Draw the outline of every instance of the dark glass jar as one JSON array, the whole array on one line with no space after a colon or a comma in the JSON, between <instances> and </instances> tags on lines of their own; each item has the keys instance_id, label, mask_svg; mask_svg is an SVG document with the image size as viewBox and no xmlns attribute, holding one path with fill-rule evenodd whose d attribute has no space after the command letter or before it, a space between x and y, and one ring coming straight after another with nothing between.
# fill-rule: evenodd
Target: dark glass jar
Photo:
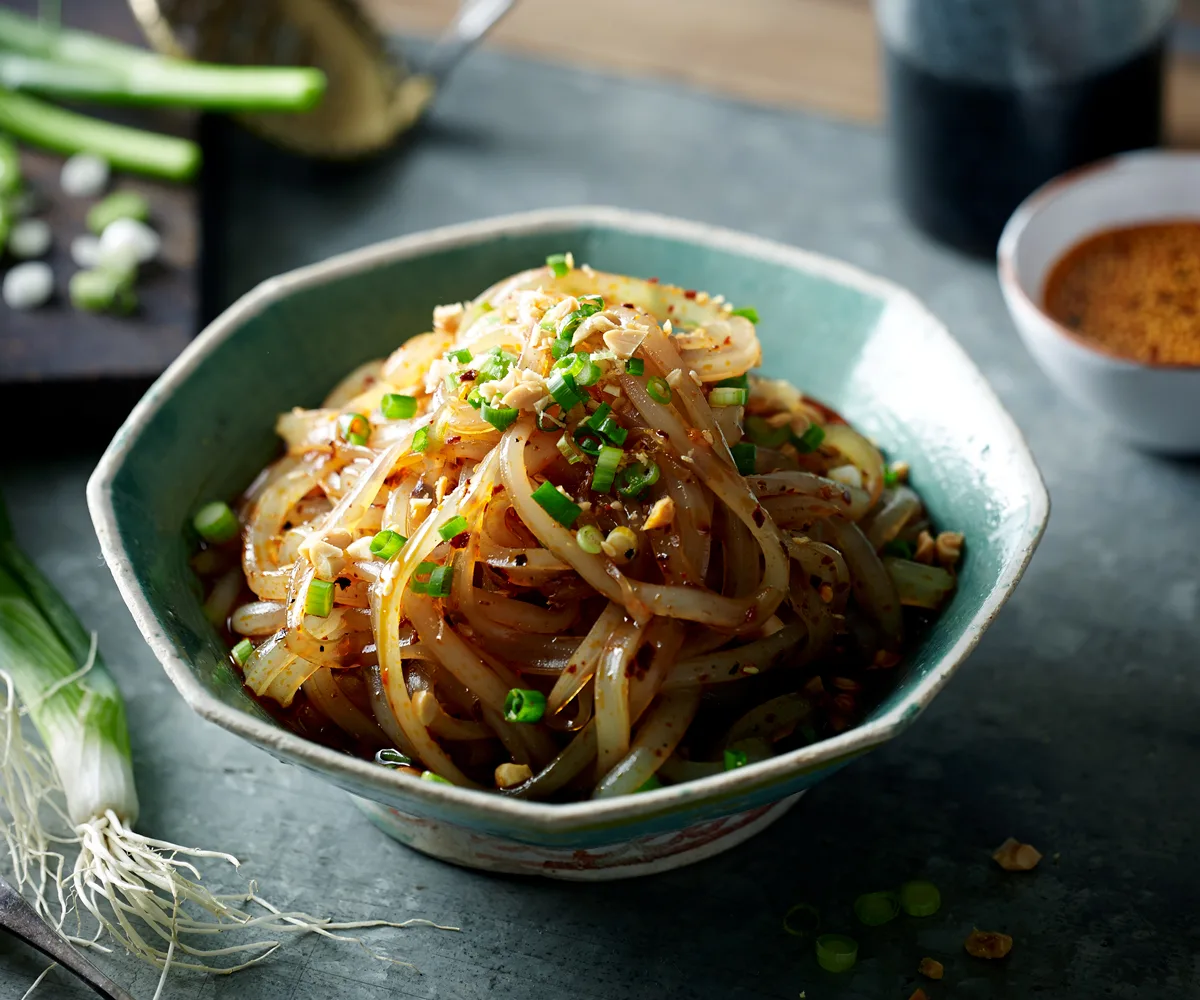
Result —
<instances>
[{"instance_id":1,"label":"dark glass jar","mask_svg":"<svg viewBox=\"0 0 1200 1000\"><path fill-rule=\"evenodd\" d=\"M1165 37L1175 6L1174 0L874 0L883 43L887 85L887 109L895 184L899 200L914 223L933 237L971 254L992 255L1004 224L1021 200L1044 182L1065 171L1118 152L1160 144Z\"/></svg>"}]
</instances>

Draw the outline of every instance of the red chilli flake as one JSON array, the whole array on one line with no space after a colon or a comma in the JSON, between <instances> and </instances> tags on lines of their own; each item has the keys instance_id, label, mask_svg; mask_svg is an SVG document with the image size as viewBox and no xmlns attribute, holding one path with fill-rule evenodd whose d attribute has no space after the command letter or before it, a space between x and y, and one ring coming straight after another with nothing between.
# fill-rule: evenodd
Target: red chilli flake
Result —
<instances>
[{"instance_id":1,"label":"red chilli flake","mask_svg":"<svg viewBox=\"0 0 1200 1000\"><path fill-rule=\"evenodd\" d=\"M693 300L697 297L697 291L693 290L685 290L683 294L686 299Z\"/></svg>"}]
</instances>

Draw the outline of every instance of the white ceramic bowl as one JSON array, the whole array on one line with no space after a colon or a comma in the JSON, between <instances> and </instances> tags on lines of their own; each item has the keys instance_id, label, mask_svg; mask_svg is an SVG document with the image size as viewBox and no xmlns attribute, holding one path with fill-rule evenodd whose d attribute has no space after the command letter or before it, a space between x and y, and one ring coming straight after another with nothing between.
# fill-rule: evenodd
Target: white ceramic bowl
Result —
<instances>
[{"instance_id":1,"label":"white ceramic bowl","mask_svg":"<svg viewBox=\"0 0 1200 1000\"><path fill-rule=\"evenodd\" d=\"M1181 454L1200 452L1200 366L1138 363L1110 353L1051 319L1041 308L1045 282L1053 265L1064 253L1089 235L1108 229L1155 221L1200 220L1200 154L1168 151L1147 151L1124 154L1069 173L1050 181L1024 201L1007 223L998 246L999 280L1009 311L1025 344L1048 376L1079 406L1110 424L1117 434L1134 445L1154 451Z\"/></svg>"}]
</instances>

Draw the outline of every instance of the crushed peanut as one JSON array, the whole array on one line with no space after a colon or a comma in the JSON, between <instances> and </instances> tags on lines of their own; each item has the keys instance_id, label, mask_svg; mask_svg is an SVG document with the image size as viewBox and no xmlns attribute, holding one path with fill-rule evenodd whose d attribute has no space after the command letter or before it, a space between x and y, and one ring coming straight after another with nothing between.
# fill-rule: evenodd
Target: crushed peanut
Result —
<instances>
[{"instance_id":1,"label":"crushed peanut","mask_svg":"<svg viewBox=\"0 0 1200 1000\"><path fill-rule=\"evenodd\" d=\"M953 569L960 560L964 537L962 533L950 531L944 531L938 534L935 544L937 559L940 565L946 569Z\"/></svg>"},{"instance_id":2,"label":"crushed peanut","mask_svg":"<svg viewBox=\"0 0 1200 1000\"><path fill-rule=\"evenodd\" d=\"M818 592L823 603L827 604L832 603L833 597L834 596L832 587L828 584L822 584Z\"/></svg>"},{"instance_id":3,"label":"crushed peanut","mask_svg":"<svg viewBox=\"0 0 1200 1000\"><path fill-rule=\"evenodd\" d=\"M881 649L877 651L874 657L872 667L880 669L889 669L898 665L901 659L900 655L893 651Z\"/></svg>"},{"instance_id":4,"label":"crushed peanut","mask_svg":"<svg viewBox=\"0 0 1200 1000\"><path fill-rule=\"evenodd\" d=\"M441 504L444 500L449 488L449 478L443 475L439 477L435 485L435 495L437 504Z\"/></svg>"},{"instance_id":5,"label":"crushed peanut","mask_svg":"<svg viewBox=\"0 0 1200 1000\"><path fill-rule=\"evenodd\" d=\"M1042 854L1031 845L1022 843L1009 836L993 853L992 857L1001 868L1007 871L1029 871L1036 867L1042 858Z\"/></svg>"},{"instance_id":6,"label":"crushed peanut","mask_svg":"<svg viewBox=\"0 0 1200 1000\"><path fill-rule=\"evenodd\" d=\"M922 988L918 987L914 991L910 996L908 1000L929 1000L928 996Z\"/></svg>"},{"instance_id":7,"label":"crushed peanut","mask_svg":"<svg viewBox=\"0 0 1200 1000\"><path fill-rule=\"evenodd\" d=\"M984 959L1001 959L1008 955L1013 945L1012 936L998 932L987 932L974 929L964 943L965 950L974 957Z\"/></svg>"},{"instance_id":8,"label":"crushed peanut","mask_svg":"<svg viewBox=\"0 0 1200 1000\"><path fill-rule=\"evenodd\" d=\"M533 772L527 764L504 763L496 767L494 774L496 785L500 788L507 788L519 785L532 778Z\"/></svg>"},{"instance_id":9,"label":"crushed peanut","mask_svg":"<svg viewBox=\"0 0 1200 1000\"><path fill-rule=\"evenodd\" d=\"M921 531L918 537L914 557L914 561L928 565L933 564L936 548L934 540L929 531Z\"/></svg>"},{"instance_id":10,"label":"crushed peanut","mask_svg":"<svg viewBox=\"0 0 1200 1000\"><path fill-rule=\"evenodd\" d=\"M458 333L460 322L465 311L464 305L460 303L436 306L433 311L433 326L435 332L450 336L454 336Z\"/></svg>"},{"instance_id":11,"label":"crushed peanut","mask_svg":"<svg viewBox=\"0 0 1200 1000\"><path fill-rule=\"evenodd\" d=\"M920 962L918 968L918 973L930 979L939 980L943 978L944 972L944 967L942 963L930 957L924 957Z\"/></svg>"},{"instance_id":12,"label":"crushed peanut","mask_svg":"<svg viewBox=\"0 0 1200 1000\"><path fill-rule=\"evenodd\" d=\"M671 497L663 497L656 501L650 510L644 526L647 531L668 526L673 522L675 514L675 503Z\"/></svg>"}]
</instances>

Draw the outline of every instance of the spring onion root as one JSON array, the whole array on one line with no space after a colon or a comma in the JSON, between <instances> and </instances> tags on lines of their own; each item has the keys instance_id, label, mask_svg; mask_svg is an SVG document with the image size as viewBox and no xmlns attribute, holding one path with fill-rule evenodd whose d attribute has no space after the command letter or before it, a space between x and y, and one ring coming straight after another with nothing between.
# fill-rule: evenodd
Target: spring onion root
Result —
<instances>
[{"instance_id":1,"label":"spring onion root","mask_svg":"<svg viewBox=\"0 0 1200 1000\"><path fill-rule=\"evenodd\" d=\"M378 960L407 965L370 949L362 939L343 932L372 927L440 926L424 920L335 922L302 912L284 912L259 896L254 882L240 894L217 894L201 884L200 861L219 861L238 868L238 860L229 854L186 847L142 836L131 829L138 811L123 701L90 636L58 593L14 544L10 523L0 501L0 791L5 809L0 821L0 839L8 852L14 880L44 918L75 944L104 949L103 936L161 970L157 998L172 967L225 974L259 963L280 947L286 935L315 933L334 940L356 942ZM22 734L21 715L28 713L47 750L29 744ZM66 928L89 916L96 923L93 937L68 934ZM215 945L211 934L241 932L233 944ZM66 858L71 849L77 851L73 866Z\"/></svg>"},{"instance_id":2,"label":"spring onion root","mask_svg":"<svg viewBox=\"0 0 1200 1000\"><path fill-rule=\"evenodd\" d=\"M326 78L319 70L303 67L244 67L209 64L168 58L89 33L48 27L32 19L0 9L0 87L37 93L58 98L97 101L113 104L153 104L231 111L299 112L309 110L319 102L325 92Z\"/></svg>"},{"instance_id":3,"label":"spring onion root","mask_svg":"<svg viewBox=\"0 0 1200 1000\"><path fill-rule=\"evenodd\" d=\"M185 139L153 133L115 124L65 110L26 95L0 88L0 130L28 143L66 154L87 151L103 158L116 168L176 180L187 180L195 174L201 162L199 145Z\"/></svg>"}]
</instances>

